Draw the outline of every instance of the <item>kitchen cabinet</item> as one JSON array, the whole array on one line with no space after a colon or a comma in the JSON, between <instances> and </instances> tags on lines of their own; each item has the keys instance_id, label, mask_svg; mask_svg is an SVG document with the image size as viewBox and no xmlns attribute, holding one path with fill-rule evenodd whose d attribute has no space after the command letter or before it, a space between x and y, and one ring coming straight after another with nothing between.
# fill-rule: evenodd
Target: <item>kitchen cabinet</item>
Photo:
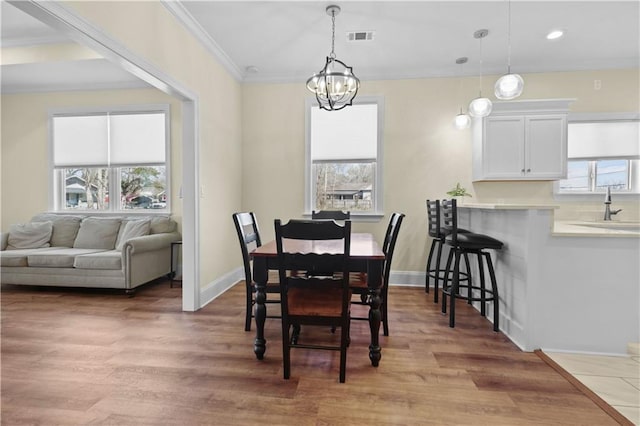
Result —
<instances>
[{"instance_id":1,"label":"kitchen cabinet","mask_svg":"<svg viewBox=\"0 0 640 426\"><path fill-rule=\"evenodd\" d=\"M473 181L492 180L553 180L566 178L567 148L567 119L568 109L571 99L558 99L554 100L543 100L495 102L491 116L474 120L472 128L473 158Z\"/></svg>"}]
</instances>

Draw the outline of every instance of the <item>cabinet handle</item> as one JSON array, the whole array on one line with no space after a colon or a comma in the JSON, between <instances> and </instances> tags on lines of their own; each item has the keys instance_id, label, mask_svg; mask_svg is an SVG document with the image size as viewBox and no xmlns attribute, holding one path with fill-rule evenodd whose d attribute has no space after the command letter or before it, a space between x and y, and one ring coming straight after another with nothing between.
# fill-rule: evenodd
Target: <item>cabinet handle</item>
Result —
<instances>
[{"instance_id":1,"label":"cabinet handle","mask_svg":"<svg viewBox=\"0 0 640 426\"><path fill-rule=\"evenodd\" d=\"M531 169L527 169L527 172L531 172Z\"/></svg>"},{"instance_id":2,"label":"cabinet handle","mask_svg":"<svg viewBox=\"0 0 640 426\"><path fill-rule=\"evenodd\" d=\"M524 173L525 171L524 167L522 170L521 168L521 172Z\"/></svg>"}]
</instances>

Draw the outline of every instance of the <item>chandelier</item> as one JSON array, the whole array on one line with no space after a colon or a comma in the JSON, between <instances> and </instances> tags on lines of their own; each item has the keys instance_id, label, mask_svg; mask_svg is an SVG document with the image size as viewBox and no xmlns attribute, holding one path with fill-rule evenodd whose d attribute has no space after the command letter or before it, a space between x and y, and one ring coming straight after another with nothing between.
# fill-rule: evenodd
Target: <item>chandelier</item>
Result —
<instances>
[{"instance_id":1,"label":"chandelier","mask_svg":"<svg viewBox=\"0 0 640 426\"><path fill-rule=\"evenodd\" d=\"M331 5L326 8L326 13L332 17L332 46L330 55L326 58L326 62L324 67L319 72L314 74L307 80L306 85L309 90L314 93L317 101L320 108L331 111L343 109L347 106L351 105L357 93L360 83L359 79L353 74L352 68L336 58L335 51L335 18L341 10L339 6L335 5Z\"/></svg>"}]
</instances>

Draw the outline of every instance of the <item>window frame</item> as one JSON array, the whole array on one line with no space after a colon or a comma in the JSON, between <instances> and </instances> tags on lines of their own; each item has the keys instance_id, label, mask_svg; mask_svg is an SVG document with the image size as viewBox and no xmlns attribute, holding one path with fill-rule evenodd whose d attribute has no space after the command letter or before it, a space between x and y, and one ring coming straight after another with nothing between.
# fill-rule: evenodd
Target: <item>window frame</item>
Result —
<instances>
[{"instance_id":1,"label":"window frame","mask_svg":"<svg viewBox=\"0 0 640 426\"><path fill-rule=\"evenodd\" d=\"M377 104L377 141L374 176L374 187L372 191L372 199L373 203L371 211L351 211L351 217L361 219L365 221L368 219L374 221L384 216L383 201L383 164L384 96L360 96L353 100L353 105L373 104ZM315 207L315 185L313 185L313 167L314 163L311 158L311 108L318 107L317 99L309 97L305 99L305 167L304 216L310 216ZM347 163L352 162L356 163L363 162L363 159L353 159L346 158L338 160L330 161L320 160L319 163Z\"/></svg>"},{"instance_id":2,"label":"window frame","mask_svg":"<svg viewBox=\"0 0 640 426\"><path fill-rule=\"evenodd\" d=\"M629 160L629 190L612 190L612 194L623 197L626 199L640 199L640 159L633 157L627 157L621 156L613 158L578 158L566 159L567 163L572 160L589 161L589 182L591 189L588 191L566 191L560 189L560 180L554 181L553 188L554 198L558 200L583 201L592 201L604 198L606 191L596 189L595 184L596 176L590 174L595 173L595 163L600 160L618 159L621 160ZM570 113L567 121L569 126L572 123L591 123L604 122L627 121L640 121L640 113L626 112L616 112L614 113Z\"/></svg>"},{"instance_id":3,"label":"window frame","mask_svg":"<svg viewBox=\"0 0 640 426\"><path fill-rule=\"evenodd\" d=\"M73 213L99 215L125 214L130 215L165 215L171 213L171 123L170 104L144 104L142 105L124 105L89 107L54 108L48 111L48 166L51 179L48 204L50 211L58 213ZM109 207L103 210L87 209L66 209L65 190L65 184L66 180L64 174L65 168L56 169L54 162L54 137L53 118L63 116L78 116L112 114L143 114L145 113L161 113L165 115L165 162L161 164L152 163L144 165L151 167L165 166L166 190L166 207L161 209L121 209L120 197L112 197L113 189L117 189L117 195L120 195L121 169L139 166L139 164L122 164L108 168L109 190ZM94 166L92 167L87 166L87 168L99 168ZM118 201L112 202L113 198Z\"/></svg>"}]
</instances>

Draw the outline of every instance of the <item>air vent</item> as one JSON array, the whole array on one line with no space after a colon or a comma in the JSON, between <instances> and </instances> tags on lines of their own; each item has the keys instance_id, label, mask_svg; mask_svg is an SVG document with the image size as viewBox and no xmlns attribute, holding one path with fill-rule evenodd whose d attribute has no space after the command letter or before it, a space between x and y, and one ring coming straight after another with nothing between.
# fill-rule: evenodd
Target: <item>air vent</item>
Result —
<instances>
[{"instance_id":1,"label":"air vent","mask_svg":"<svg viewBox=\"0 0 640 426\"><path fill-rule=\"evenodd\" d=\"M357 31L355 32L348 32L347 35L347 41L355 42L372 41L374 40L375 32L373 31Z\"/></svg>"}]
</instances>

